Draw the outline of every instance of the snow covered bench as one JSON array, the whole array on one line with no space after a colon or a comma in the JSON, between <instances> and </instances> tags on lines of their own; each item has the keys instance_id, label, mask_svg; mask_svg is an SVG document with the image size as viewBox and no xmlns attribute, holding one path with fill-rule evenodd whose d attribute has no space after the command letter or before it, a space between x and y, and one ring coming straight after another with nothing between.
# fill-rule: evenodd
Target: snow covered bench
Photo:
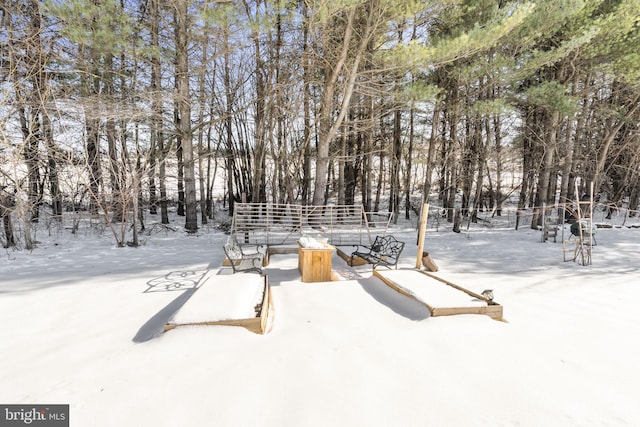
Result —
<instances>
[{"instance_id":1,"label":"snow covered bench","mask_svg":"<svg viewBox=\"0 0 640 427\"><path fill-rule=\"evenodd\" d=\"M261 273L265 254L259 250L262 245L255 245L255 249L249 250L244 250L239 244L235 235L230 235L227 242L224 246L224 250L226 257L229 261L234 273L239 272L254 272Z\"/></svg>"},{"instance_id":2,"label":"snow covered bench","mask_svg":"<svg viewBox=\"0 0 640 427\"><path fill-rule=\"evenodd\" d=\"M374 270L379 264L389 268L393 267L397 268L397 264L401 253L402 253L405 243L397 240L391 235L385 236L376 236L376 237L372 245L368 247L366 246L358 245L355 251L351 254L350 265L354 265L354 258L360 258L373 265Z\"/></svg>"}]
</instances>

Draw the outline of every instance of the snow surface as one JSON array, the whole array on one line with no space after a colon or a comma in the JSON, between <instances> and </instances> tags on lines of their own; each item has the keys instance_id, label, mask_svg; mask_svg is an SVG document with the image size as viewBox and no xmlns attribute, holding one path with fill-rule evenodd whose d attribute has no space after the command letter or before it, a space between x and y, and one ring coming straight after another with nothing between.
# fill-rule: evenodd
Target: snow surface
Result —
<instances>
[{"instance_id":1,"label":"snow surface","mask_svg":"<svg viewBox=\"0 0 640 427\"><path fill-rule=\"evenodd\" d=\"M437 308L474 307L487 306L486 301L474 297L453 287L425 275L416 270L406 269L383 271L379 272L385 279L389 280L397 286L420 301L431 307Z\"/></svg>"},{"instance_id":2,"label":"snow surface","mask_svg":"<svg viewBox=\"0 0 640 427\"><path fill-rule=\"evenodd\" d=\"M267 269L273 301L268 334L257 335L241 327L215 326L184 327L161 333L163 324L177 313L186 300L199 297L196 283L209 270L220 268L226 234L207 228L194 235L155 228L139 248L116 248L108 234L80 233L73 239L64 233L37 236L41 243L33 252L6 250L0 261L0 403L69 403L71 426L266 426L640 426L640 311L640 273L639 266L640 230L627 228L599 229L591 267L563 261L561 243L540 243L540 231L473 227L458 234L443 229L427 231L425 246L439 266L438 275L477 293L493 288L495 301L504 306L505 323L480 315L462 315L431 318L424 304L396 292L371 275L370 266L350 267L334 254L334 270L347 280L325 283L301 283L295 255L273 255ZM406 243L399 268L413 268L417 250L415 228L396 225L390 232Z\"/></svg>"},{"instance_id":3,"label":"snow surface","mask_svg":"<svg viewBox=\"0 0 640 427\"><path fill-rule=\"evenodd\" d=\"M262 303L264 292L264 279L258 274L230 274L230 268L210 269L197 285L197 296L189 299L177 312L172 318L170 323L181 324L202 322L235 319L233 320L256 318L255 306Z\"/></svg>"}]
</instances>

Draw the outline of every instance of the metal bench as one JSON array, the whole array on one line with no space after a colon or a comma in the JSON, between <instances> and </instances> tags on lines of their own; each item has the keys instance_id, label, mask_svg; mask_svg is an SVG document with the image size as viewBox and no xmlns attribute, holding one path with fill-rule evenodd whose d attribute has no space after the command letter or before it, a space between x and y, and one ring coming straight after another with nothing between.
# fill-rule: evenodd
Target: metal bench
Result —
<instances>
[{"instance_id":1,"label":"metal bench","mask_svg":"<svg viewBox=\"0 0 640 427\"><path fill-rule=\"evenodd\" d=\"M259 250L262 245L255 245L255 250L243 250L236 238L235 235L231 235L224 246L224 252L232 267L234 273L241 272L255 272L262 273L262 268L265 254Z\"/></svg>"},{"instance_id":2,"label":"metal bench","mask_svg":"<svg viewBox=\"0 0 640 427\"><path fill-rule=\"evenodd\" d=\"M394 236L389 235L387 236L377 236L371 246L357 245L356 250L351 255L351 265L353 265L354 258L358 257L373 265L374 270L377 266L382 265L388 268L393 267L397 269L397 264L401 253L404 247L405 243L397 240Z\"/></svg>"}]
</instances>

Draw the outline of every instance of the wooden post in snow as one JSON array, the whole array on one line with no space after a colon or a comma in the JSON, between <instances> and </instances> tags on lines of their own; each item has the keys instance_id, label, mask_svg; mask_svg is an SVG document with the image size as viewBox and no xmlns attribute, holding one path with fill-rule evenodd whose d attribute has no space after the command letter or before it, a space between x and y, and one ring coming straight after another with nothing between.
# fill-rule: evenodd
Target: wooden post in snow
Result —
<instances>
[{"instance_id":1,"label":"wooden post in snow","mask_svg":"<svg viewBox=\"0 0 640 427\"><path fill-rule=\"evenodd\" d=\"M424 243L427 221L429 209L429 203L424 203L422 208L421 215L421 220L419 229L418 244L418 248L416 256L416 261L415 268L420 269L422 262L422 255L424 247Z\"/></svg>"}]
</instances>

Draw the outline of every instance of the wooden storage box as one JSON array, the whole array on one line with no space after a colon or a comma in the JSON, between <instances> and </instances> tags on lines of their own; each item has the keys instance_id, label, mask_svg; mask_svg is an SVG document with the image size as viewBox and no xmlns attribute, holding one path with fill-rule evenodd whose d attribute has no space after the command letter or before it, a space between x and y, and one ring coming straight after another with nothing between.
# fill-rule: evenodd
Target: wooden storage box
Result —
<instances>
[{"instance_id":1,"label":"wooden storage box","mask_svg":"<svg viewBox=\"0 0 640 427\"><path fill-rule=\"evenodd\" d=\"M301 273L303 282L325 282L332 281L332 255L336 248L328 244L323 244L323 248L303 248L298 241L298 268Z\"/></svg>"}]
</instances>

